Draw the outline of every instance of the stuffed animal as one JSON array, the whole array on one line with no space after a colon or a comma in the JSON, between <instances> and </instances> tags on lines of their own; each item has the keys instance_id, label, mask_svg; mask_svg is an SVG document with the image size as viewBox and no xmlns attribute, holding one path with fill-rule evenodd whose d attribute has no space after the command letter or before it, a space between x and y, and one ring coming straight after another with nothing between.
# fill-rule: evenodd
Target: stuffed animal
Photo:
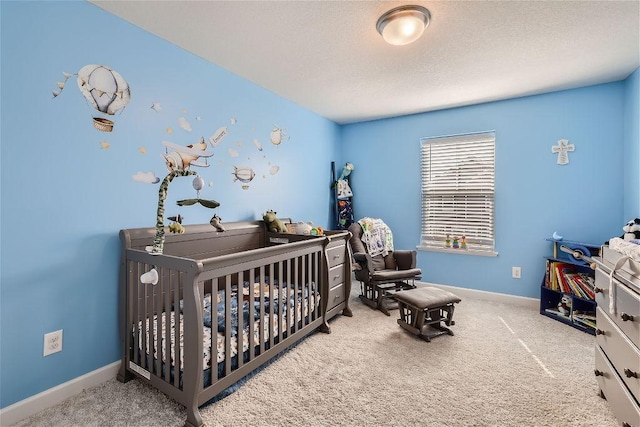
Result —
<instances>
[{"instance_id":1,"label":"stuffed animal","mask_svg":"<svg viewBox=\"0 0 640 427\"><path fill-rule=\"evenodd\" d=\"M569 315L571 310L572 302L572 301L571 297L567 295L563 295L557 307L559 312L564 315Z\"/></svg>"},{"instance_id":2,"label":"stuffed animal","mask_svg":"<svg viewBox=\"0 0 640 427\"><path fill-rule=\"evenodd\" d=\"M299 222L295 224L295 233L298 234L308 235L310 234L312 229L313 229L313 224L310 222L306 223L302 222Z\"/></svg>"},{"instance_id":3,"label":"stuffed animal","mask_svg":"<svg viewBox=\"0 0 640 427\"><path fill-rule=\"evenodd\" d=\"M624 234L620 238L626 241L629 241L635 239L640 239L640 218L636 218L629 221L623 228Z\"/></svg>"},{"instance_id":4,"label":"stuffed animal","mask_svg":"<svg viewBox=\"0 0 640 427\"><path fill-rule=\"evenodd\" d=\"M266 225L268 230L274 232L286 233L287 229L284 223L279 219L276 216L277 213L271 210L269 210L263 214L263 219Z\"/></svg>"},{"instance_id":5,"label":"stuffed animal","mask_svg":"<svg viewBox=\"0 0 640 427\"><path fill-rule=\"evenodd\" d=\"M226 231L225 230L225 228L222 224L222 219L216 214L211 218L210 223L211 225L217 229L217 231L222 232Z\"/></svg>"},{"instance_id":6,"label":"stuffed animal","mask_svg":"<svg viewBox=\"0 0 640 427\"><path fill-rule=\"evenodd\" d=\"M174 221L168 226L169 232L177 234L181 234L185 232L185 228L182 225L183 217L182 217L178 213L178 215L170 217L168 217L169 220Z\"/></svg>"},{"instance_id":7,"label":"stuffed animal","mask_svg":"<svg viewBox=\"0 0 640 427\"><path fill-rule=\"evenodd\" d=\"M347 162L344 167L341 175L338 180L338 181L346 179L354 169L355 168L353 164Z\"/></svg>"},{"instance_id":8,"label":"stuffed animal","mask_svg":"<svg viewBox=\"0 0 640 427\"><path fill-rule=\"evenodd\" d=\"M185 228L178 222L172 222L168 227L170 232L172 233L181 234L185 232Z\"/></svg>"}]
</instances>

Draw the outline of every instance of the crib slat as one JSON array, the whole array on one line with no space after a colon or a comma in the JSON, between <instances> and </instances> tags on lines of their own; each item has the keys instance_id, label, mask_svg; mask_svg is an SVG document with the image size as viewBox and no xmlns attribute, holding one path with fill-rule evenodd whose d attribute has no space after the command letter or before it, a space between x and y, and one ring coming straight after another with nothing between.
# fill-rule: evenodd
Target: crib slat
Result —
<instances>
[{"instance_id":1,"label":"crib slat","mask_svg":"<svg viewBox=\"0 0 640 427\"><path fill-rule=\"evenodd\" d=\"M254 299L254 290L253 288L256 277L256 270L254 267L253 269L245 270L244 274L238 273L238 286L242 286L242 301L243 307L238 309L238 318L242 313L242 318L244 323L244 304L246 298L247 308L247 316L249 323L243 326L242 332L246 327L247 331L247 342L249 346L247 354L249 355L249 360L253 359L253 350L255 346L252 327L255 315L255 307L253 303ZM245 277L247 284L247 296L244 295L244 281ZM242 340L242 348L244 349L244 337ZM240 330L240 322L238 322L238 330ZM243 364L244 362L244 351L243 352ZM238 367L240 367L240 363L238 363Z\"/></svg>"},{"instance_id":2,"label":"crib slat","mask_svg":"<svg viewBox=\"0 0 640 427\"><path fill-rule=\"evenodd\" d=\"M237 367L239 368L243 365L244 361L243 355L244 355L243 349L244 345L244 300L243 289L242 274L240 271L237 275L237 283L238 289L237 293L238 305L238 314L237 318L238 324L238 333L237 337L238 341L237 346Z\"/></svg>"},{"instance_id":3,"label":"crib slat","mask_svg":"<svg viewBox=\"0 0 640 427\"><path fill-rule=\"evenodd\" d=\"M293 294L291 276L292 264L293 260L288 258L286 272L287 270L287 279L286 300L287 308L286 331L287 331L286 336L287 337L291 336L292 325L294 322L294 317L295 305L291 303Z\"/></svg>"},{"instance_id":4,"label":"crib slat","mask_svg":"<svg viewBox=\"0 0 640 427\"><path fill-rule=\"evenodd\" d=\"M318 257L317 252L311 254L312 261L311 264L311 269L309 273L310 277L309 282L309 287L308 306L310 322L311 321L315 320L317 315L314 304L315 300L316 275L317 273Z\"/></svg>"},{"instance_id":5,"label":"crib slat","mask_svg":"<svg viewBox=\"0 0 640 427\"><path fill-rule=\"evenodd\" d=\"M247 275L248 309L248 316L249 324L247 325L248 337L248 349L249 361L255 357L256 347L258 344L253 333L253 329L255 322L255 317L260 315L259 309L256 309L254 304L255 298L255 291L254 287L257 279L260 283L262 279L256 269L254 268L246 271ZM260 292L260 284L257 291Z\"/></svg>"},{"instance_id":6,"label":"crib slat","mask_svg":"<svg viewBox=\"0 0 640 427\"><path fill-rule=\"evenodd\" d=\"M319 281L318 280L319 268L321 260L320 256L320 252L316 252L315 255L313 282L313 290L312 297L310 300L310 304L312 304L314 316L313 317L314 320L318 318L319 313L316 309L316 301Z\"/></svg>"},{"instance_id":7,"label":"crib slat","mask_svg":"<svg viewBox=\"0 0 640 427\"><path fill-rule=\"evenodd\" d=\"M285 297L282 292L283 288L283 265L284 261L278 261L278 274L277 276L279 280L278 291L278 302L279 306L278 315L278 342L282 342L283 336L283 327L284 329L283 320L286 314L284 310L285 310L287 302Z\"/></svg>"},{"instance_id":8,"label":"crib slat","mask_svg":"<svg viewBox=\"0 0 640 427\"><path fill-rule=\"evenodd\" d=\"M307 325L311 323L315 314L312 310L312 303L314 282L313 277L313 268L315 257L315 253L311 253L307 255L308 259L307 267L306 269L307 273L306 292L307 297L305 298L306 304L306 323Z\"/></svg>"},{"instance_id":9,"label":"crib slat","mask_svg":"<svg viewBox=\"0 0 640 427\"><path fill-rule=\"evenodd\" d=\"M211 384L213 384L218 377L217 365L218 359L218 349L217 345L218 337L218 297L219 293L218 282L218 278L214 278L212 281L211 298L211 338L210 351L211 357L210 361L211 373Z\"/></svg>"},{"instance_id":10,"label":"crib slat","mask_svg":"<svg viewBox=\"0 0 640 427\"><path fill-rule=\"evenodd\" d=\"M269 264L269 273L271 278L269 288L268 294L269 300L269 310L268 315L265 312L261 318L263 322L266 317L267 324L266 329L263 327L259 328L262 330L266 330L267 336L269 340L269 348L273 348L274 342L274 332L273 328L274 322L274 305L279 298L277 298L278 294L276 293L274 297L274 292L280 292L278 287L279 283L276 278L275 273L275 264ZM263 303L260 307L264 307Z\"/></svg>"},{"instance_id":11,"label":"crib slat","mask_svg":"<svg viewBox=\"0 0 640 427\"><path fill-rule=\"evenodd\" d=\"M258 333L259 345L258 354L263 354L265 349L264 346L265 338L264 333L265 311L264 312L265 302L265 271L264 266L261 266L259 272L260 270L259 279L259 301L260 313L258 323ZM270 287L273 281L273 277L270 277ZM252 327L251 329L251 335L254 335ZM252 346L252 352L256 352L255 351Z\"/></svg>"},{"instance_id":12,"label":"crib slat","mask_svg":"<svg viewBox=\"0 0 640 427\"><path fill-rule=\"evenodd\" d=\"M174 327L170 327L171 323L167 323L167 331L171 330L171 334L168 338L174 340L173 351L173 363L167 363L167 369L171 369L173 366L173 385L179 388L180 386L179 378L180 364L180 336L181 326L179 313L175 313L175 305L179 303L180 299L181 277L182 272L178 272L176 276L177 281L174 285L174 295L173 299L174 311Z\"/></svg>"},{"instance_id":13,"label":"crib slat","mask_svg":"<svg viewBox=\"0 0 640 427\"><path fill-rule=\"evenodd\" d=\"M256 272L255 269L250 269L245 272L247 276L248 308L248 315L249 321L248 330L251 332L256 312L254 304L254 281ZM248 336L249 350L249 360L252 360L254 356L255 340L253 333L250 332ZM239 282L242 280L239 276L238 281L239 283L243 283L243 293L244 291L244 282Z\"/></svg>"},{"instance_id":14,"label":"crib slat","mask_svg":"<svg viewBox=\"0 0 640 427\"><path fill-rule=\"evenodd\" d=\"M163 358L162 335L162 317L164 310L162 296L162 267L157 269L160 280L154 290L154 300L156 317L157 343L157 357L155 361L154 373L160 377L162 374L162 362Z\"/></svg>"},{"instance_id":15,"label":"crib slat","mask_svg":"<svg viewBox=\"0 0 640 427\"><path fill-rule=\"evenodd\" d=\"M311 255L307 254L302 256L302 265L307 264L307 268L303 268L300 274L302 277L300 283L302 289L302 293L300 296L300 314L302 317L302 325L305 326L309 324L309 316L307 312L305 315L304 309L304 305L305 299L304 297L307 292L307 288L311 286L307 278L307 273L311 267ZM311 275L309 273L309 278Z\"/></svg>"},{"instance_id":16,"label":"crib slat","mask_svg":"<svg viewBox=\"0 0 640 427\"><path fill-rule=\"evenodd\" d=\"M294 331L297 332L298 330L298 324L300 320L299 318L302 313L300 312L300 316L299 313L300 305L298 295L298 279L300 272L299 264L300 262L300 257L296 257L294 260L294 281L293 285L294 299Z\"/></svg>"},{"instance_id":17,"label":"crib slat","mask_svg":"<svg viewBox=\"0 0 640 427\"><path fill-rule=\"evenodd\" d=\"M165 330L164 334L162 336L164 340L164 358L165 362L164 369L164 380L168 383L170 383L171 365L171 336L170 319L171 313L170 313L172 305L171 302L172 283L171 270L162 269L160 277L165 297L165 308L164 312Z\"/></svg>"},{"instance_id":18,"label":"crib slat","mask_svg":"<svg viewBox=\"0 0 640 427\"><path fill-rule=\"evenodd\" d=\"M225 295L225 363L225 375L229 375L231 371L231 341L232 337L231 310L231 276L226 274Z\"/></svg>"}]
</instances>

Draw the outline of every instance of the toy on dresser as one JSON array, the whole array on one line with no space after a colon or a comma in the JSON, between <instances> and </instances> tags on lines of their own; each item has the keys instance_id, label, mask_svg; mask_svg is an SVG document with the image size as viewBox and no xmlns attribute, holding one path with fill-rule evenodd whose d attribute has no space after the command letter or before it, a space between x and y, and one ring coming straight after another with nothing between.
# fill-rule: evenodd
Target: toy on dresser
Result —
<instances>
[{"instance_id":1,"label":"toy on dresser","mask_svg":"<svg viewBox=\"0 0 640 427\"><path fill-rule=\"evenodd\" d=\"M276 215L278 213L270 210L263 214L263 220L267 226L267 229L272 232L287 233L287 229L285 225L282 220L278 219Z\"/></svg>"},{"instance_id":2,"label":"toy on dresser","mask_svg":"<svg viewBox=\"0 0 640 427\"><path fill-rule=\"evenodd\" d=\"M623 227L624 235L620 236L623 240L628 241L640 239L640 218L636 218L630 221Z\"/></svg>"}]
</instances>

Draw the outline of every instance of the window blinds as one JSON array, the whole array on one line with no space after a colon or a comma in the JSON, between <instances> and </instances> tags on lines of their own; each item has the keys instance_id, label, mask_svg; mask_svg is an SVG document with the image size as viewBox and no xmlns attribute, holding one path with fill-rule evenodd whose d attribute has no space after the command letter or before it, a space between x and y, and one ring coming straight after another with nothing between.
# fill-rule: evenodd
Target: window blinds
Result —
<instances>
[{"instance_id":1,"label":"window blinds","mask_svg":"<svg viewBox=\"0 0 640 427\"><path fill-rule=\"evenodd\" d=\"M494 202L495 162L495 132L480 133L421 139L422 211L421 246L442 247L447 235L460 237L464 233L470 249L489 252L494 250Z\"/></svg>"}]
</instances>

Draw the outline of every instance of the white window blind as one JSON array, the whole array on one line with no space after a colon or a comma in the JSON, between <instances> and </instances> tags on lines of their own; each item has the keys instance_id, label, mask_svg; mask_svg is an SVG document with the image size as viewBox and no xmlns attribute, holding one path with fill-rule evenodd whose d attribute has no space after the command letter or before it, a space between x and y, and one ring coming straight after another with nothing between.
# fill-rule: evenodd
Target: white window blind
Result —
<instances>
[{"instance_id":1,"label":"white window blind","mask_svg":"<svg viewBox=\"0 0 640 427\"><path fill-rule=\"evenodd\" d=\"M428 248L443 248L447 235L460 237L464 233L469 251L494 252L495 136L495 131L471 134L421 139L422 209L421 246Z\"/></svg>"}]
</instances>

